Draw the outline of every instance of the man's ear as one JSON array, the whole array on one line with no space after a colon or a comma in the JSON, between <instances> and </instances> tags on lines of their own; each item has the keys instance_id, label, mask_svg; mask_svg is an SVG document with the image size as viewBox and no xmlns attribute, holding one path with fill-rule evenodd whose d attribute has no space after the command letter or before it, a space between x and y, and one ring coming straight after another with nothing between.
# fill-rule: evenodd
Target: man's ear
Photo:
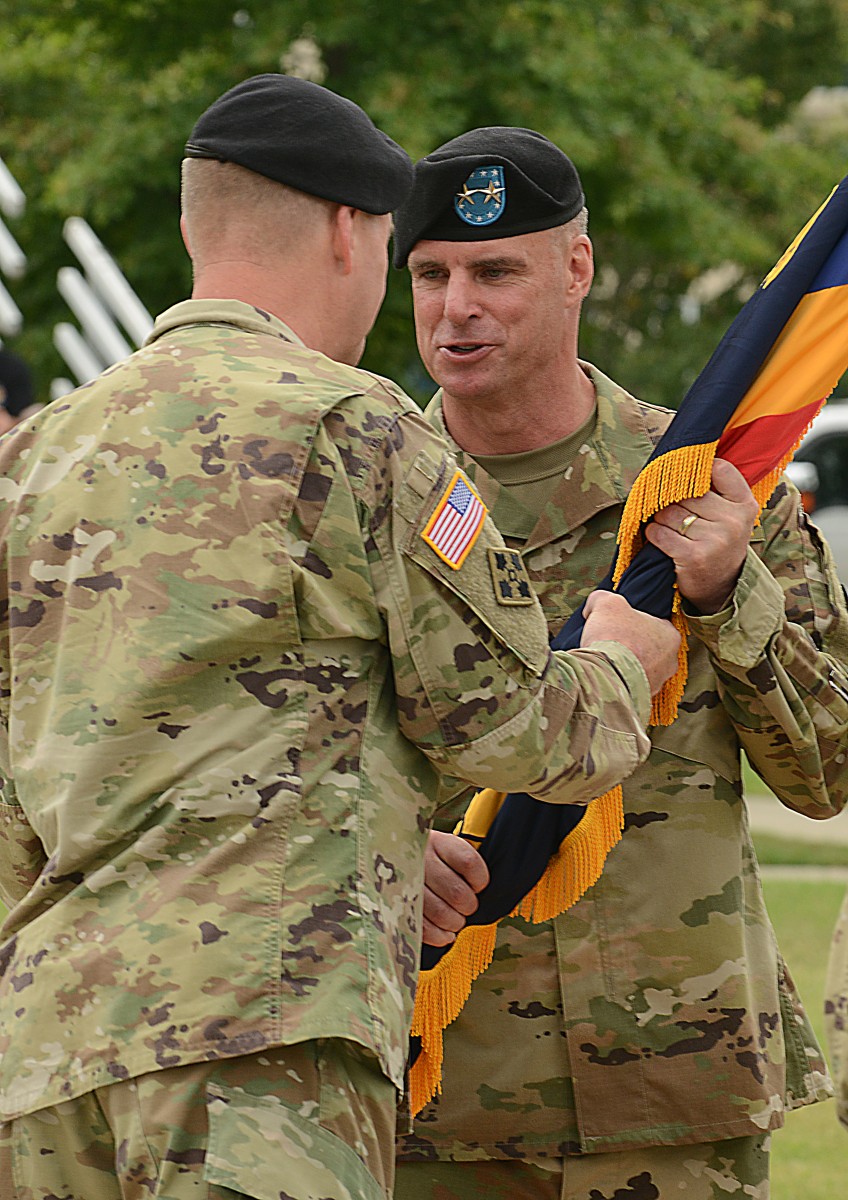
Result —
<instances>
[{"instance_id":1,"label":"man's ear","mask_svg":"<svg viewBox=\"0 0 848 1200\"><path fill-rule=\"evenodd\" d=\"M334 256L343 274L350 274L353 268L353 253L354 225L356 210L348 206L338 205L332 220L332 247Z\"/></svg>"},{"instance_id":2,"label":"man's ear","mask_svg":"<svg viewBox=\"0 0 848 1200\"><path fill-rule=\"evenodd\" d=\"M187 223L184 215L181 214L179 223L182 240L190 258L192 258L192 253L187 230Z\"/></svg>"},{"instance_id":3,"label":"man's ear","mask_svg":"<svg viewBox=\"0 0 848 1200\"><path fill-rule=\"evenodd\" d=\"M573 238L568 251L568 265L571 278L571 284L569 289L575 299L582 300L586 297L591 287L594 275L593 248L590 238L585 234L578 234Z\"/></svg>"}]
</instances>

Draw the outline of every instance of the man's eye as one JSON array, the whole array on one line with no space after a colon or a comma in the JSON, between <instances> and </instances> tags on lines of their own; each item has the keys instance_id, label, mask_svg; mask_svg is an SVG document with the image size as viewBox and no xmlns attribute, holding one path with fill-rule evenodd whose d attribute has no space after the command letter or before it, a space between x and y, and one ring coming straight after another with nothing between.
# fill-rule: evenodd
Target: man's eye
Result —
<instances>
[{"instance_id":1,"label":"man's eye","mask_svg":"<svg viewBox=\"0 0 848 1200\"><path fill-rule=\"evenodd\" d=\"M506 276L507 272L504 268L488 268L483 271L484 278L493 279L497 279Z\"/></svg>"}]
</instances>

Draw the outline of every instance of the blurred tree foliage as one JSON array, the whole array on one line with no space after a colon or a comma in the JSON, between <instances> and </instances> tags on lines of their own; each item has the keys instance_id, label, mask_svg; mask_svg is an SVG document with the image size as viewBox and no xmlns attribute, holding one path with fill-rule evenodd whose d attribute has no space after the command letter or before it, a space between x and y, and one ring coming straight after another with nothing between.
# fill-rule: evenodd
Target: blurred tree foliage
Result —
<instances>
[{"instance_id":1,"label":"blurred tree foliage","mask_svg":"<svg viewBox=\"0 0 848 1200\"><path fill-rule=\"evenodd\" d=\"M28 323L18 346L35 364L43 391L52 375L67 373L51 344L52 325L69 316L55 290L55 269L74 260L61 238L61 222L72 213L88 218L152 312L187 295L191 277L178 233L178 171L183 143L199 112L222 91L250 74L283 69L307 74L355 100L416 158L467 128L495 124L528 125L548 135L575 158L588 198L600 276L584 318L582 353L644 398L675 405L753 286L848 166L848 112L823 124L799 103L813 87L843 84L846 58L846 0L501 0L358 0L286 0L237 6L234 0L0 0L0 151L28 195L28 211L12 228L32 260L29 275L13 289ZM431 390L415 351L406 276L391 271L390 290L363 364L396 378L420 399Z\"/></svg>"}]
</instances>

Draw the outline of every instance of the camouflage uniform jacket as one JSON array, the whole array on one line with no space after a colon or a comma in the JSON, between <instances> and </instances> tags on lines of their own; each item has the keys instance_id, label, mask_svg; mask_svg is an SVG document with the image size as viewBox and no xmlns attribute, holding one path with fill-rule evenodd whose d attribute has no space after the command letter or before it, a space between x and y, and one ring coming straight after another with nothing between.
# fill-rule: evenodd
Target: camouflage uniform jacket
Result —
<instances>
[{"instance_id":1,"label":"camouflage uniform jacket","mask_svg":"<svg viewBox=\"0 0 848 1200\"><path fill-rule=\"evenodd\" d=\"M479 978L459 1020L446 1031L442 1100L424 1110L398 1151L402 1159L514 1158L715 1140L753 1134L782 1123L784 1108L827 1097L831 1090L821 1054L779 951L767 916L741 792L740 749L786 805L816 818L832 815L846 803L848 716L848 613L830 556L785 484L779 486L758 527L729 611L691 622L689 678L680 713L673 726L653 731L653 754L624 785L626 828L622 843L609 855L602 878L572 909L548 925L504 922L493 966ZM521 551L553 633L608 568L623 501L670 414L640 403L592 368L598 403L596 431L578 452ZM510 529L520 528L506 490L459 452L510 545ZM444 432L438 397L426 414Z\"/></svg>"},{"instance_id":2,"label":"camouflage uniform jacket","mask_svg":"<svg viewBox=\"0 0 848 1200\"><path fill-rule=\"evenodd\" d=\"M368 1046L400 1085L418 956L423 843L437 799L457 791L457 780L539 789L545 799L589 801L596 786L631 771L647 752L648 683L635 656L615 643L552 657L539 604L499 606L486 548L503 545L488 518L462 566L453 570L422 539L421 528L449 486L456 464L413 404L390 383L306 349L278 320L239 302L187 301L161 316L145 348L14 432L0 446L0 673L2 688L0 881L9 912L0 953L0 1081L5 1114L43 1107L117 1079L202 1059L256 1052L267 1045L336 1036Z\"/></svg>"}]
</instances>

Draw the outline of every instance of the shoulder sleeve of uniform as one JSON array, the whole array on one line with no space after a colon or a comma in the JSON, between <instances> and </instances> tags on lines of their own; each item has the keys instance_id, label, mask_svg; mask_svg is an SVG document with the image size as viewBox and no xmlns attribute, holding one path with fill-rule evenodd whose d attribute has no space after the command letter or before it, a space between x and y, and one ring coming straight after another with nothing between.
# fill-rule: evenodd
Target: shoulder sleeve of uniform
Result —
<instances>
[{"instance_id":1,"label":"shoulder sleeve of uniform","mask_svg":"<svg viewBox=\"0 0 848 1200\"><path fill-rule=\"evenodd\" d=\"M729 607L724 612L708 617L692 617L689 624L720 658L749 670L763 653L768 641L789 622L806 633L812 648L829 651L840 661L848 664L848 614L845 591L838 577L830 548L803 511L796 488L786 480L780 483L762 514L760 525L753 532L749 552Z\"/></svg>"},{"instance_id":2,"label":"shoulder sleeve of uniform","mask_svg":"<svg viewBox=\"0 0 848 1200\"><path fill-rule=\"evenodd\" d=\"M764 512L728 610L710 617L692 619L689 626L708 647L719 682L720 693L751 764L782 801L793 808L820 817L839 811L848 800L848 775L845 770L845 750L848 722L848 612L828 547L803 512L796 489L782 481Z\"/></svg>"},{"instance_id":3,"label":"shoulder sleeve of uniform","mask_svg":"<svg viewBox=\"0 0 848 1200\"><path fill-rule=\"evenodd\" d=\"M617 783L636 767L649 748L636 706L642 704L643 679L634 682L635 698L627 686L635 674L627 651L611 642L602 653L580 650L551 656L545 619L520 554L505 546L478 493L432 429L419 416L403 415L387 437L383 466L372 471L369 522L375 588L387 623L401 723L405 733L444 770L476 783L561 800L586 801Z\"/></svg>"}]
</instances>

